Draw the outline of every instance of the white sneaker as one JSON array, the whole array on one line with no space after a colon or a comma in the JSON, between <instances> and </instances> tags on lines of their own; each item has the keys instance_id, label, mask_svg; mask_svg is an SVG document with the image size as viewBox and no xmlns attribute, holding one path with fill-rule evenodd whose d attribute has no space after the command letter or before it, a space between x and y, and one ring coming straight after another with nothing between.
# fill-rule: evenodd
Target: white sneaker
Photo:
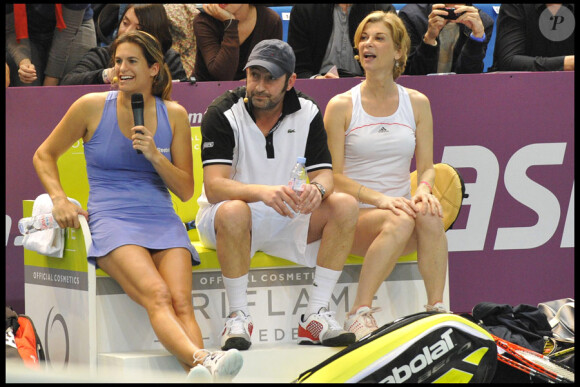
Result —
<instances>
[{"instance_id":1,"label":"white sneaker","mask_svg":"<svg viewBox=\"0 0 580 387\"><path fill-rule=\"evenodd\" d=\"M202 366L207 369L213 378L214 381L223 382L231 381L239 372L243 364L243 357L237 349L231 349L227 351L219 351L211 352L204 349L200 349L194 355L195 362L200 362L203 358ZM198 357L196 354L200 352L207 354L205 357L202 355ZM190 373L197 368L195 366Z\"/></svg>"},{"instance_id":2,"label":"white sneaker","mask_svg":"<svg viewBox=\"0 0 580 387\"><path fill-rule=\"evenodd\" d=\"M425 309L429 312L433 311L443 313L454 313L450 311L449 311L445 305L441 302L438 302L434 304L436 305L424 305Z\"/></svg>"},{"instance_id":3,"label":"white sneaker","mask_svg":"<svg viewBox=\"0 0 580 387\"><path fill-rule=\"evenodd\" d=\"M356 336L352 333L345 331L333 317L334 313L323 307L316 313L312 313L305 321L303 314L300 319L298 333L298 344L319 344L332 347L341 346L346 346L355 342Z\"/></svg>"},{"instance_id":4,"label":"white sneaker","mask_svg":"<svg viewBox=\"0 0 580 387\"><path fill-rule=\"evenodd\" d=\"M352 315L347 315L347 319L345 320L344 327L345 330L354 333L357 341L379 328L378 327L376 321L372 315L372 314L381 310L381 308L377 307L371 308L367 306L363 306L358 308L356 312Z\"/></svg>"},{"instance_id":5,"label":"white sneaker","mask_svg":"<svg viewBox=\"0 0 580 387\"><path fill-rule=\"evenodd\" d=\"M253 329L253 323L250 315L246 316L244 312L240 311L236 311L231 313L225 324L221 339L221 350L228 350L234 348L240 350L247 350L251 345L251 336Z\"/></svg>"},{"instance_id":6,"label":"white sneaker","mask_svg":"<svg viewBox=\"0 0 580 387\"><path fill-rule=\"evenodd\" d=\"M188 374L187 379L188 382L197 383L213 383L213 378L210 371L207 368L200 364L198 364L192 368Z\"/></svg>"}]
</instances>

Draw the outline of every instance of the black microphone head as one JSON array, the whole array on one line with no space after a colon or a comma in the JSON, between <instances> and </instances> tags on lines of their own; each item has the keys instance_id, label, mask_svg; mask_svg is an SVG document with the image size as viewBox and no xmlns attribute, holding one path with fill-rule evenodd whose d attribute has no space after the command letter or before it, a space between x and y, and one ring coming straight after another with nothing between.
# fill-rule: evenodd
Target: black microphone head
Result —
<instances>
[{"instance_id":1,"label":"black microphone head","mask_svg":"<svg viewBox=\"0 0 580 387\"><path fill-rule=\"evenodd\" d=\"M144 108L144 102L143 95L140 93L136 93L131 95L131 100L132 108L135 109Z\"/></svg>"}]
</instances>

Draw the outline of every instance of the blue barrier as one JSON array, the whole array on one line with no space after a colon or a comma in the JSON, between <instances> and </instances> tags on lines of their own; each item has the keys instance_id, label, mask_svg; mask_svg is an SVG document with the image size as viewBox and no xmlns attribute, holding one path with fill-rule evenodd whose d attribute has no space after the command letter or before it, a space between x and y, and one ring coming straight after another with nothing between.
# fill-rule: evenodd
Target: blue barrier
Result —
<instances>
[{"instance_id":1,"label":"blue barrier","mask_svg":"<svg viewBox=\"0 0 580 387\"><path fill-rule=\"evenodd\" d=\"M293 6L272 6L271 9L278 13L282 21L283 27L283 39L286 43L287 42L288 34L288 30L290 18L290 14L292 7Z\"/></svg>"},{"instance_id":2,"label":"blue barrier","mask_svg":"<svg viewBox=\"0 0 580 387\"><path fill-rule=\"evenodd\" d=\"M493 19L494 23L493 32L490 40L488 44L487 49L486 55L484 59L484 72L487 72L493 63L493 56L497 31L497 18L499 10L500 4L473 4L476 8L480 9L485 12Z\"/></svg>"}]
</instances>

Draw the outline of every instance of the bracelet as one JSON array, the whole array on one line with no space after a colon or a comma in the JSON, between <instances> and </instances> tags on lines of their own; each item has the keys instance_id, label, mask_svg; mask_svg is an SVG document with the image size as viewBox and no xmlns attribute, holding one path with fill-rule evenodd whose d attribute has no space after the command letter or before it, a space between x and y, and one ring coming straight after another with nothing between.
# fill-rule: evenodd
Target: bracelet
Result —
<instances>
[{"instance_id":1,"label":"bracelet","mask_svg":"<svg viewBox=\"0 0 580 387\"><path fill-rule=\"evenodd\" d=\"M230 18L228 23L226 27L225 26L224 31L227 30L230 25L231 25L233 18Z\"/></svg>"},{"instance_id":2,"label":"bracelet","mask_svg":"<svg viewBox=\"0 0 580 387\"><path fill-rule=\"evenodd\" d=\"M475 41L480 42L484 42L486 37L485 32L481 38L476 37L472 34L474 33L472 31L471 34L470 33L469 38Z\"/></svg>"},{"instance_id":3,"label":"bracelet","mask_svg":"<svg viewBox=\"0 0 580 387\"><path fill-rule=\"evenodd\" d=\"M357 194L357 198L358 202L361 202L360 198L360 194L362 189L364 186L361 184L359 187L359 189Z\"/></svg>"},{"instance_id":4,"label":"bracelet","mask_svg":"<svg viewBox=\"0 0 580 387\"><path fill-rule=\"evenodd\" d=\"M422 184L422 183L428 186L429 189L432 194L432 188L430 184L426 181L422 181L418 184Z\"/></svg>"}]
</instances>

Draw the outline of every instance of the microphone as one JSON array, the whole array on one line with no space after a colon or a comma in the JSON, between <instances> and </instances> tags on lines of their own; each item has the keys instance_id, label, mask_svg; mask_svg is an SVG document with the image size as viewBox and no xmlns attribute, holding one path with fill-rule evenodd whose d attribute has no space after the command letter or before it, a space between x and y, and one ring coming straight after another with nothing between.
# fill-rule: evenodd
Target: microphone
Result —
<instances>
[{"instance_id":1,"label":"microphone","mask_svg":"<svg viewBox=\"0 0 580 387\"><path fill-rule=\"evenodd\" d=\"M144 126L144 104L143 95L140 93L132 94L131 99L132 111L133 109L134 125L137 126ZM142 154L142 151L138 150L137 151L138 154ZM143 134L141 130L136 133Z\"/></svg>"}]
</instances>

